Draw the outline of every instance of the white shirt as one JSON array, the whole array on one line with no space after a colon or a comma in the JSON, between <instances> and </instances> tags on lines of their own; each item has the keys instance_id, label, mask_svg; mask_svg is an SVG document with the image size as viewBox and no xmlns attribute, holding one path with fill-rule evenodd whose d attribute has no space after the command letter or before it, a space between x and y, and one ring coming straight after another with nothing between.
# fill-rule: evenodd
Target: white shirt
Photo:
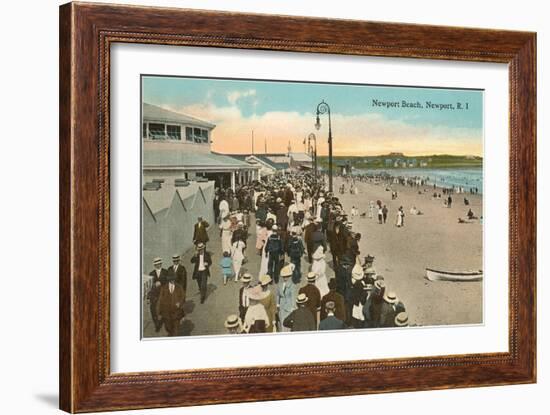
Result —
<instances>
[{"instance_id":1,"label":"white shirt","mask_svg":"<svg viewBox=\"0 0 550 415\"><path fill-rule=\"evenodd\" d=\"M243 291L242 299L242 304L240 304L244 307L248 307L249 306L249 302L248 291L249 288L244 288Z\"/></svg>"},{"instance_id":2,"label":"white shirt","mask_svg":"<svg viewBox=\"0 0 550 415\"><path fill-rule=\"evenodd\" d=\"M175 288L175 284L173 282L169 282L169 290L171 295L173 293Z\"/></svg>"},{"instance_id":3,"label":"white shirt","mask_svg":"<svg viewBox=\"0 0 550 415\"><path fill-rule=\"evenodd\" d=\"M199 265L198 270L200 271L204 271L206 269L204 259L204 254L199 254Z\"/></svg>"}]
</instances>

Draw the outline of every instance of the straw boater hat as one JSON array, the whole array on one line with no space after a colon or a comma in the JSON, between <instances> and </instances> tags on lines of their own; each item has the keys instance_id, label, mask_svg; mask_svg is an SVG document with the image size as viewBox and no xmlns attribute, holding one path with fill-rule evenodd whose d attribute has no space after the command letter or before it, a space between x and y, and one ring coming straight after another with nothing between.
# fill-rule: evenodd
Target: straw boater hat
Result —
<instances>
[{"instance_id":1,"label":"straw boater hat","mask_svg":"<svg viewBox=\"0 0 550 415\"><path fill-rule=\"evenodd\" d=\"M259 281L262 286L268 285L272 280L271 276L270 276L266 274L259 277Z\"/></svg>"},{"instance_id":2,"label":"straw boater hat","mask_svg":"<svg viewBox=\"0 0 550 415\"><path fill-rule=\"evenodd\" d=\"M244 273L241 278L241 281L244 282L250 282L252 279L252 275L249 273Z\"/></svg>"},{"instance_id":3,"label":"straw boater hat","mask_svg":"<svg viewBox=\"0 0 550 415\"><path fill-rule=\"evenodd\" d=\"M328 301L325 305L325 309L328 311L334 311L335 309L335 302L333 301Z\"/></svg>"},{"instance_id":4,"label":"straw boater hat","mask_svg":"<svg viewBox=\"0 0 550 415\"><path fill-rule=\"evenodd\" d=\"M205 247L205 244L201 242L202 243L198 243L197 245L197 249L201 249Z\"/></svg>"},{"instance_id":5,"label":"straw boater hat","mask_svg":"<svg viewBox=\"0 0 550 415\"><path fill-rule=\"evenodd\" d=\"M248 298L252 300L259 301L265 298L270 294L269 291L265 291L263 290L261 285L257 285L254 287L249 289L247 293L248 294Z\"/></svg>"},{"instance_id":6,"label":"straw boater hat","mask_svg":"<svg viewBox=\"0 0 550 415\"><path fill-rule=\"evenodd\" d=\"M317 274L314 272L309 272L307 276L307 281L310 282L315 282L317 278Z\"/></svg>"},{"instance_id":7,"label":"straw boater hat","mask_svg":"<svg viewBox=\"0 0 550 415\"><path fill-rule=\"evenodd\" d=\"M363 279L363 270L361 266L357 264L353 267L352 272L352 280L359 281Z\"/></svg>"},{"instance_id":8,"label":"straw boater hat","mask_svg":"<svg viewBox=\"0 0 550 415\"><path fill-rule=\"evenodd\" d=\"M173 255L172 256L172 260L175 261L180 259L180 255L176 254L175 254Z\"/></svg>"},{"instance_id":9,"label":"straw boater hat","mask_svg":"<svg viewBox=\"0 0 550 415\"><path fill-rule=\"evenodd\" d=\"M398 299L396 293L392 291L390 291L385 293L384 298L385 301L391 304L394 304L398 302Z\"/></svg>"},{"instance_id":10,"label":"straw boater hat","mask_svg":"<svg viewBox=\"0 0 550 415\"><path fill-rule=\"evenodd\" d=\"M312 259L317 260L322 259L326 256L325 255L323 251L323 249L321 246L313 253L312 258Z\"/></svg>"},{"instance_id":11,"label":"straw boater hat","mask_svg":"<svg viewBox=\"0 0 550 415\"><path fill-rule=\"evenodd\" d=\"M227 317L225 321L224 326L229 329L230 328L238 328L240 325L240 321L237 315L232 314Z\"/></svg>"},{"instance_id":12,"label":"straw boater hat","mask_svg":"<svg viewBox=\"0 0 550 415\"><path fill-rule=\"evenodd\" d=\"M156 257L155 259L154 257L153 263L154 265L161 264L162 264L162 258L158 257Z\"/></svg>"},{"instance_id":13,"label":"straw boater hat","mask_svg":"<svg viewBox=\"0 0 550 415\"><path fill-rule=\"evenodd\" d=\"M288 264L281 269L280 274L281 277L289 277L292 275L293 271L292 264Z\"/></svg>"},{"instance_id":14,"label":"straw boater hat","mask_svg":"<svg viewBox=\"0 0 550 415\"><path fill-rule=\"evenodd\" d=\"M302 294L299 294L296 300L296 303L299 304L303 304L307 303L308 299L307 295L304 293L300 293Z\"/></svg>"},{"instance_id":15,"label":"straw boater hat","mask_svg":"<svg viewBox=\"0 0 550 415\"><path fill-rule=\"evenodd\" d=\"M398 327L404 327L408 326L408 314L405 312L400 312L395 318L395 326Z\"/></svg>"},{"instance_id":16,"label":"straw boater hat","mask_svg":"<svg viewBox=\"0 0 550 415\"><path fill-rule=\"evenodd\" d=\"M375 288L379 290L386 287L385 286L384 280L376 280L374 284Z\"/></svg>"}]
</instances>

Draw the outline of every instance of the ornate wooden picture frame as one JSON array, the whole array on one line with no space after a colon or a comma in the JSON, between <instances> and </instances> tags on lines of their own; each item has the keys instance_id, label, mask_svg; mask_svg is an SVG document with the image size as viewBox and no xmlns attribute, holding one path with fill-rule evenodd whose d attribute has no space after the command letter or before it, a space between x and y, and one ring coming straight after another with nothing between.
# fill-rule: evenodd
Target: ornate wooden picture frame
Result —
<instances>
[{"instance_id":1,"label":"ornate wooden picture frame","mask_svg":"<svg viewBox=\"0 0 550 415\"><path fill-rule=\"evenodd\" d=\"M536 382L536 39L535 33L342 20L79 3L70 3L60 7L60 408L69 412L83 412L328 396L526 383ZM306 362L292 365L134 373L110 373L110 165L109 160L110 138L110 49L116 43L199 46L357 55L504 63L509 65L509 161L510 165L509 280L509 352L497 353L325 363Z\"/></svg>"}]
</instances>

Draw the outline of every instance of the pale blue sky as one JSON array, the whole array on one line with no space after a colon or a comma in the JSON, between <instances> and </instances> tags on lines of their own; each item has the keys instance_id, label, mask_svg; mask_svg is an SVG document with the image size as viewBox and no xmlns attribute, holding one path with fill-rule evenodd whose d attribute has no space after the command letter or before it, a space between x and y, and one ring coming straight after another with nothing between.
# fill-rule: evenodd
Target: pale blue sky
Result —
<instances>
[{"instance_id":1,"label":"pale blue sky","mask_svg":"<svg viewBox=\"0 0 550 415\"><path fill-rule=\"evenodd\" d=\"M257 133L264 127L264 138L273 139L274 151L284 151L289 140L297 146L310 131L315 121L314 116L317 105L322 99L329 103L333 117L333 131L340 139L335 145L336 153L347 154L354 151L352 144L362 140L368 145L371 152L400 148L408 152L463 154L482 154L483 92L479 90L469 90L341 84L328 84L276 81L233 80L199 78L143 76L142 94L144 102L166 107L216 123L214 146L220 151L227 151L227 143L235 144L238 151L247 151L250 130L254 128ZM380 101L397 101L420 102L425 108L379 107L373 105L374 98ZM426 108L426 101L439 104L453 104L462 103L462 109L448 110L435 110ZM276 129L284 129L277 134Z\"/></svg>"}]
</instances>

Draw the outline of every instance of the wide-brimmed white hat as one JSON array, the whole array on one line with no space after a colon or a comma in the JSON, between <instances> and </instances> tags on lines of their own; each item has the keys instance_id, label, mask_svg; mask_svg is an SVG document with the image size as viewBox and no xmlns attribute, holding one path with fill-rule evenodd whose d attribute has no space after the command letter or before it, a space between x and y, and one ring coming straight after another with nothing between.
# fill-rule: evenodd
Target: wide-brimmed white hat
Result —
<instances>
[{"instance_id":1,"label":"wide-brimmed white hat","mask_svg":"<svg viewBox=\"0 0 550 415\"><path fill-rule=\"evenodd\" d=\"M408 326L408 314L405 312L401 312L395 317L395 321L394 322L396 327L404 327Z\"/></svg>"},{"instance_id":2,"label":"wide-brimmed white hat","mask_svg":"<svg viewBox=\"0 0 550 415\"><path fill-rule=\"evenodd\" d=\"M392 291L389 291L384 294L384 300L389 303L394 304L398 302L398 299L396 293Z\"/></svg>"},{"instance_id":3,"label":"wide-brimmed white hat","mask_svg":"<svg viewBox=\"0 0 550 415\"><path fill-rule=\"evenodd\" d=\"M244 273L241 278L241 281L244 282L250 282L252 279L252 275L249 273Z\"/></svg>"},{"instance_id":4,"label":"wide-brimmed white hat","mask_svg":"<svg viewBox=\"0 0 550 415\"><path fill-rule=\"evenodd\" d=\"M153 264L162 264L162 258L158 257L157 257L153 259Z\"/></svg>"},{"instance_id":5,"label":"wide-brimmed white hat","mask_svg":"<svg viewBox=\"0 0 550 415\"><path fill-rule=\"evenodd\" d=\"M272 280L271 276L267 274L263 275L262 274L259 278L259 281L261 285L265 285L269 284Z\"/></svg>"},{"instance_id":6,"label":"wide-brimmed white hat","mask_svg":"<svg viewBox=\"0 0 550 415\"><path fill-rule=\"evenodd\" d=\"M289 277L292 275L293 271L292 264L289 264L281 268L280 275L282 277Z\"/></svg>"},{"instance_id":7,"label":"wide-brimmed white hat","mask_svg":"<svg viewBox=\"0 0 550 415\"><path fill-rule=\"evenodd\" d=\"M307 281L310 282L315 282L317 278L317 273L313 272L309 272L307 276Z\"/></svg>"},{"instance_id":8,"label":"wide-brimmed white hat","mask_svg":"<svg viewBox=\"0 0 550 415\"><path fill-rule=\"evenodd\" d=\"M238 328L240 325L240 320L238 316L234 314L230 315L226 318L224 325L227 328Z\"/></svg>"},{"instance_id":9,"label":"wide-brimmed white hat","mask_svg":"<svg viewBox=\"0 0 550 415\"><path fill-rule=\"evenodd\" d=\"M303 304L307 303L308 299L307 295L305 293L301 293L297 296L296 303L299 304Z\"/></svg>"}]
</instances>

